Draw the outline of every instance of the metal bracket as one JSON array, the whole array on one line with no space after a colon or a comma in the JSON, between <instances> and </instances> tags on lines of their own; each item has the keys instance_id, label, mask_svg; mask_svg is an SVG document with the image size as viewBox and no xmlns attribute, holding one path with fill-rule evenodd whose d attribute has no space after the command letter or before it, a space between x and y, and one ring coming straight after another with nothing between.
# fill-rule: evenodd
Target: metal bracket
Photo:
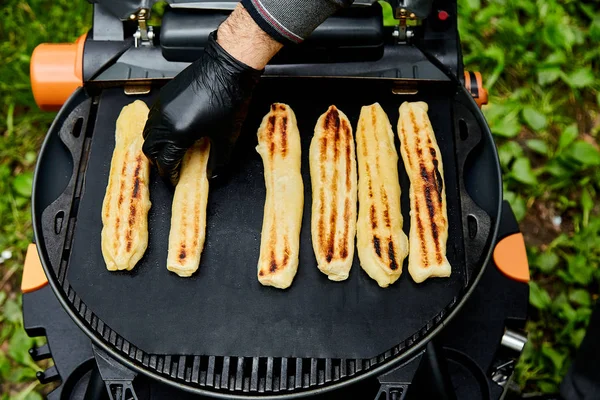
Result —
<instances>
[{"instance_id":1,"label":"metal bracket","mask_svg":"<svg viewBox=\"0 0 600 400\"><path fill-rule=\"evenodd\" d=\"M103 350L94 345L92 345L96 361L100 375L105 384L110 400L139 400L133 386L133 381L138 374L130 370L117 362L113 359Z\"/></svg>"},{"instance_id":2,"label":"metal bracket","mask_svg":"<svg viewBox=\"0 0 600 400\"><path fill-rule=\"evenodd\" d=\"M392 34L395 39L397 43L409 43L414 36L414 27L421 24L421 20L413 13L404 8L399 8L395 10L395 17L399 22L395 28Z\"/></svg>"},{"instance_id":3,"label":"metal bracket","mask_svg":"<svg viewBox=\"0 0 600 400\"><path fill-rule=\"evenodd\" d=\"M134 43L136 48L140 46L140 45L153 47L153 42L154 36L153 27L146 24L150 16L150 9L141 8L136 14L131 14L129 18L131 20L138 20L138 26L137 31L133 34L134 39Z\"/></svg>"},{"instance_id":4,"label":"metal bracket","mask_svg":"<svg viewBox=\"0 0 600 400\"><path fill-rule=\"evenodd\" d=\"M377 378L380 385L379 391L375 397L376 400L401 400L405 399L410 383L411 383L425 353L424 349L415 356L401 365L381 375Z\"/></svg>"}]
</instances>

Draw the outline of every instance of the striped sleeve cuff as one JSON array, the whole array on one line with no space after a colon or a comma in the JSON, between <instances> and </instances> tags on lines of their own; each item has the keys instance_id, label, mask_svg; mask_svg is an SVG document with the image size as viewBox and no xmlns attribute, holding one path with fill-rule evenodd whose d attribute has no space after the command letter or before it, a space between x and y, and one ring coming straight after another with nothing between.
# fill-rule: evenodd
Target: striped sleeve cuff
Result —
<instances>
[{"instance_id":1,"label":"striped sleeve cuff","mask_svg":"<svg viewBox=\"0 0 600 400\"><path fill-rule=\"evenodd\" d=\"M242 4L257 24L268 34L274 39L283 44L296 44L302 42L318 26L331 15L341 8L350 5L353 0L241 0Z\"/></svg>"}]
</instances>

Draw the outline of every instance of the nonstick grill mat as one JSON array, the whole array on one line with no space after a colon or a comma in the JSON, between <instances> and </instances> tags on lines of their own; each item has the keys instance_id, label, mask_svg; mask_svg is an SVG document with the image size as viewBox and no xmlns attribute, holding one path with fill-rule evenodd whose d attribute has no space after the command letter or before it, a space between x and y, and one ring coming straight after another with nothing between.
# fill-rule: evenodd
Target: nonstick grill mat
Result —
<instances>
[{"instance_id":1,"label":"nonstick grill mat","mask_svg":"<svg viewBox=\"0 0 600 400\"><path fill-rule=\"evenodd\" d=\"M71 214L72 245L66 238L61 276L67 270L63 287L70 285L69 298L85 319L92 313L100 320L92 319L95 331L101 325L111 330L107 340L122 346L124 341L148 354L337 358L372 358L403 343L409 346L441 321L448 310L462 294L471 276L478 268L478 254L465 255L465 248L482 250L489 236L489 217L475 206L469 212L486 222L463 242L464 209L461 215L461 193L464 189L457 179L467 154L480 140L459 140L455 118L457 104L452 99L455 93L448 84L438 83L421 84L417 95L394 95L389 82L359 80L275 79L264 82L255 96L227 178L211 183L207 217L207 237L199 271L190 278L181 278L166 270L166 263L172 193L153 172L150 186L152 206L149 215L149 245L145 255L132 272L108 272L100 248L101 210L114 144L115 122L123 106L135 100L120 88L106 89L100 94L95 123L91 134L86 171L83 164L78 169L86 174L78 205ZM308 158L308 150L317 118L333 103L346 114L355 129L361 106L378 101L386 111L395 130L399 104L405 101L423 100L429 104L430 116L444 161L449 223L448 258L454 270L449 279L430 279L417 286L409 276L405 261L403 276L391 287L383 290L361 270L356 254L349 279L344 282L331 282L317 269L312 247L310 229L311 191ZM305 193L299 269L291 289L283 291L259 285L256 276L265 193L262 162L255 150L257 129L270 104L275 101L288 103L296 113L302 140L302 171ZM399 166L405 233L409 231L408 179L400 158ZM150 105L152 96L141 97Z\"/></svg>"}]
</instances>

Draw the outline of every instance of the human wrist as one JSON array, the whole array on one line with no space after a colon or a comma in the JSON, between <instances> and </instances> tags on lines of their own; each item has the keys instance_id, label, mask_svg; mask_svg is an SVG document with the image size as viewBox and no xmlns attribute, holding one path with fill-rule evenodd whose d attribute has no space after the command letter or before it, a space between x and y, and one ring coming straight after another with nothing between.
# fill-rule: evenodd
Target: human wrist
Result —
<instances>
[{"instance_id":1,"label":"human wrist","mask_svg":"<svg viewBox=\"0 0 600 400\"><path fill-rule=\"evenodd\" d=\"M232 13L221 25L218 30L217 37L217 43L228 53L233 57L248 66L258 70L262 70L274 55L280 50L283 45L272 38L257 25L242 5L238 5Z\"/></svg>"}]
</instances>

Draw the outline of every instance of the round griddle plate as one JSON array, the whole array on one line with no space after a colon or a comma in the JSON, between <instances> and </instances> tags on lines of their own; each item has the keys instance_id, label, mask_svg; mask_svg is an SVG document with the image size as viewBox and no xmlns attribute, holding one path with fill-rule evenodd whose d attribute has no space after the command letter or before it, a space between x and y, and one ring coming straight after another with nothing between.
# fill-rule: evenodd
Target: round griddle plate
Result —
<instances>
[{"instance_id":1,"label":"round griddle plate","mask_svg":"<svg viewBox=\"0 0 600 400\"><path fill-rule=\"evenodd\" d=\"M111 273L106 270L100 250L101 209L114 143L114 124L122 107L136 99L124 95L121 88L103 90L95 105L83 97L79 105L63 109L41 155L36 180L36 229L55 279L84 325L89 326L104 342L141 363L150 355L195 355L337 359L385 359L421 344L427 334L442 323L481 268L480 258L489 245L497 216L500 181L491 137L472 101L450 84L421 82L417 96L392 95L389 82L356 80L276 79L264 82L255 97L228 178L211 184L207 221L207 239L198 273L186 280L166 271L165 265L172 193L153 173L151 185L152 208L149 215L149 246L145 255L132 272ZM350 277L346 282L330 282L316 267L310 236L311 189L308 162L308 148L317 117L332 103L347 114L354 128L362 105L380 102L395 127L401 102L425 100L443 157L450 226L447 254L454 271L449 279L431 279L417 286L406 272L391 288L381 289L361 269L356 256ZM257 127L271 102L287 102L296 112L302 140L302 171L305 189L305 202L301 240L300 268L291 289L283 291L262 286L255 280L265 193L261 159L255 151ZM408 179L400 159L399 166L405 233L409 231ZM483 208L484 212L467 196L467 187ZM53 174L50 169L67 172L72 165L71 175ZM71 135L80 119L81 135ZM141 97L150 105L153 97Z\"/></svg>"}]
</instances>

